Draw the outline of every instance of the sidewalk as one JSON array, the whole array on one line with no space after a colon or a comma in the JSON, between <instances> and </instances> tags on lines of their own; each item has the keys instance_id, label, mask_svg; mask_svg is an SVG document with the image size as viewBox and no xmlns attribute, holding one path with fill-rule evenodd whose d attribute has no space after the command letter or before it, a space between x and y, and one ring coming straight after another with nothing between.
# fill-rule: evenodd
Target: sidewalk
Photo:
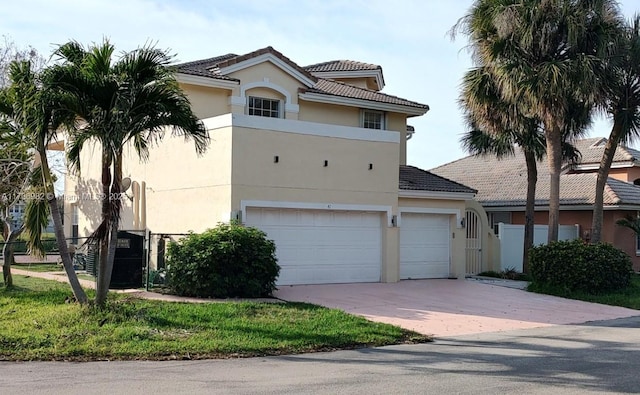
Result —
<instances>
[{"instance_id":1,"label":"sidewalk","mask_svg":"<svg viewBox=\"0 0 640 395\"><path fill-rule=\"evenodd\" d=\"M233 302L239 302L246 301L268 303L285 303L279 299L271 298L241 299L242 298L224 299L212 299L178 296L153 292L142 289L112 289L108 292L124 293L141 299L154 300L169 302L196 303L210 303ZM54 272L38 272L20 269L12 267L10 272L14 275L19 275L39 278L61 282L68 283L68 279L64 271ZM83 279L79 279L81 286L86 289L96 289L95 281ZM0 273L3 268L0 265Z\"/></svg>"}]
</instances>

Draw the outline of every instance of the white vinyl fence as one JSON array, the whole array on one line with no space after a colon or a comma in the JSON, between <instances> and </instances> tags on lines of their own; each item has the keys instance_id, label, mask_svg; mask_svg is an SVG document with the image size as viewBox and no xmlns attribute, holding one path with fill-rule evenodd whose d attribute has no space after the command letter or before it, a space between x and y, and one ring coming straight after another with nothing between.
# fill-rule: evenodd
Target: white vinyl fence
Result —
<instances>
[{"instance_id":1,"label":"white vinyl fence","mask_svg":"<svg viewBox=\"0 0 640 395\"><path fill-rule=\"evenodd\" d=\"M522 263L524 236L524 225L513 225L498 223L498 234L500 241L501 265L501 270L515 268L516 271L522 272ZM558 240L570 240L579 238L580 232L579 225L559 225ZM548 225L534 225L534 245L547 244L548 230Z\"/></svg>"}]
</instances>

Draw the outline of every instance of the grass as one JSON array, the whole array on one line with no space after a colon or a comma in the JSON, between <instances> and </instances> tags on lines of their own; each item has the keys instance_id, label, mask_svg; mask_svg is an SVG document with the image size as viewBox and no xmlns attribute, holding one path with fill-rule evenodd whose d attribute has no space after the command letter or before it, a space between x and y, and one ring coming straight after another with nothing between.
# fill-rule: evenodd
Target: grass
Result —
<instances>
[{"instance_id":1,"label":"grass","mask_svg":"<svg viewBox=\"0 0 640 395\"><path fill-rule=\"evenodd\" d=\"M633 274L630 286L624 289L597 294L591 294L583 292L572 292L560 287L543 286L533 283L529 285L528 290L533 292L553 295L573 299L603 304L630 308L640 310L640 274Z\"/></svg>"},{"instance_id":2,"label":"grass","mask_svg":"<svg viewBox=\"0 0 640 395\"><path fill-rule=\"evenodd\" d=\"M388 324L374 323L338 310L300 303L277 303L229 302L197 304L163 302L144 300L113 294L107 307L101 310L67 302L71 295L68 285L30 277L14 276L15 289L0 289L0 360L83 360L195 359L241 357L288 354L431 341L426 337Z\"/></svg>"}]
</instances>

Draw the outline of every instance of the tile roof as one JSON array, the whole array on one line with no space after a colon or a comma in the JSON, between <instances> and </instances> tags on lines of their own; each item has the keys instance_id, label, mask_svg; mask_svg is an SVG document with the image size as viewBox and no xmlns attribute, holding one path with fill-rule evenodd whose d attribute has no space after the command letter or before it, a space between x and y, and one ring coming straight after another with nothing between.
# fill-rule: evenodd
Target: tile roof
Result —
<instances>
[{"instance_id":1,"label":"tile roof","mask_svg":"<svg viewBox=\"0 0 640 395\"><path fill-rule=\"evenodd\" d=\"M430 106L395 96L386 94L373 90L357 87L341 82L320 78L314 87L303 89L301 92L322 94L371 101L390 104L400 105L428 110Z\"/></svg>"},{"instance_id":2,"label":"tile roof","mask_svg":"<svg viewBox=\"0 0 640 395\"><path fill-rule=\"evenodd\" d=\"M516 150L515 156L498 159L494 156L486 155L469 156L429 170L435 174L460 182L478 190L476 198L484 207L503 207L524 206L526 201L527 174L524 156L520 150ZM561 178L560 193L561 205L593 205L595 194L595 187L597 175L593 173L580 173L576 174L563 174ZM606 184L604 198L604 205L640 205L640 187L632 184L609 177ZM548 206L550 176L545 157L538 165L538 179L536 189L536 205ZM578 147L590 146L589 142L583 141L577 141Z\"/></svg>"},{"instance_id":3,"label":"tile roof","mask_svg":"<svg viewBox=\"0 0 640 395\"><path fill-rule=\"evenodd\" d=\"M303 67L308 71L313 73L316 72L323 72L346 71L378 70L382 71L382 67L379 65L348 60L333 60L329 61L315 64Z\"/></svg>"},{"instance_id":4,"label":"tile roof","mask_svg":"<svg viewBox=\"0 0 640 395\"><path fill-rule=\"evenodd\" d=\"M439 192L468 193L476 193L476 190L473 189L461 184L413 166L400 165L399 182L399 189L404 190Z\"/></svg>"},{"instance_id":5,"label":"tile roof","mask_svg":"<svg viewBox=\"0 0 640 395\"><path fill-rule=\"evenodd\" d=\"M271 47L266 47L244 55L229 54L175 65L177 72L187 74L223 80L238 81L237 79L226 76L220 73L221 69L267 53L271 53L315 82L314 86L302 91L318 94L365 100L381 103L393 104L428 110L430 106L372 90L356 87L348 84L326 79L318 78L311 73L314 67L348 67L352 70L377 70L381 66L352 61L336 61L321 63L303 68L299 66L281 53Z\"/></svg>"},{"instance_id":6,"label":"tile roof","mask_svg":"<svg viewBox=\"0 0 640 395\"><path fill-rule=\"evenodd\" d=\"M584 139L575 141L574 144L581 154L581 159L580 164L583 165L599 164L602 157L607 139L602 137ZM618 146L614 155L614 162L640 162L640 151L624 146Z\"/></svg>"},{"instance_id":7,"label":"tile roof","mask_svg":"<svg viewBox=\"0 0 640 395\"><path fill-rule=\"evenodd\" d=\"M239 56L235 54L227 54L220 56L214 57L175 65L177 72L187 74L212 78L226 80L238 80L217 74L211 71L211 69L215 68L219 63L229 59Z\"/></svg>"}]
</instances>

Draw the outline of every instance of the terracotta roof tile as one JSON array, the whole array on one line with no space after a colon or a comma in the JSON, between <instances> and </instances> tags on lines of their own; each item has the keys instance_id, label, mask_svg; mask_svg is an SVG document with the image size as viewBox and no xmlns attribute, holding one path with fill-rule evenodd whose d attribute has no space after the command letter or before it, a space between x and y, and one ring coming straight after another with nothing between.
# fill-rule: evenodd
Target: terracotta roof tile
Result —
<instances>
[{"instance_id":1,"label":"terracotta roof tile","mask_svg":"<svg viewBox=\"0 0 640 395\"><path fill-rule=\"evenodd\" d=\"M435 192L476 193L476 190L473 189L461 184L437 175L413 166L400 165L399 182L399 189L404 190L426 191Z\"/></svg>"},{"instance_id":2,"label":"terracotta roof tile","mask_svg":"<svg viewBox=\"0 0 640 395\"><path fill-rule=\"evenodd\" d=\"M429 105L419 103L398 97L363 88L357 87L341 82L320 78L314 87L305 89L304 88L303 92L313 93L352 98L376 102L392 104L419 108L429 110Z\"/></svg>"},{"instance_id":3,"label":"terracotta roof tile","mask_svg":"<svg viewBox=\"0 0 640 395\"><path fill-rule=\"evenodd\" d=\"M525 160L520 150L516 150L515 155L501 159L488 155L469 156L429 170L433 173L467 185L478 190L476 198L484 207L519 206L524 206L526 201L527 175ZM593 173L562 174L560 187L561 199L561 205L594 205L595 187L597 175ZM604 198L604 205L618 205L623 204L640 205L640 186L615 179L610 177L607 181ZM538 165L538 180L536 190L536 205L548 205L550 177L545 157ZM585 141L577 141L576 145L584 147L592 144ZM622 161L629 161L624 157Z\"/></svg>"},{"instance_id":4,"label":"terracotta roof tile","mask_svg":"<svg viewBox=\"0 0 640 395\"><path fill-rule=\"evenodd\" d=\"M174 66L179 73L194 75L212 78L224 80L237 80L228 77L216 74L210 70L214 69L220 62L239 56L234 54L228 54L224 55L180 64Z\"/></svg>"},{"instance_id":5,"label":"terracotta roof tile","mask_svg":"<svg viewBox=\"0 0 640 395\"><path fill-rule=\"evenodd\" d=\"M306 66L303 68L310 72L322 72L345 71L377 70L382 70L381 66L374 64L360 62L349 60L334 60L330 61L319 63L312 65Z\"/></svg>"}]
</instances>

